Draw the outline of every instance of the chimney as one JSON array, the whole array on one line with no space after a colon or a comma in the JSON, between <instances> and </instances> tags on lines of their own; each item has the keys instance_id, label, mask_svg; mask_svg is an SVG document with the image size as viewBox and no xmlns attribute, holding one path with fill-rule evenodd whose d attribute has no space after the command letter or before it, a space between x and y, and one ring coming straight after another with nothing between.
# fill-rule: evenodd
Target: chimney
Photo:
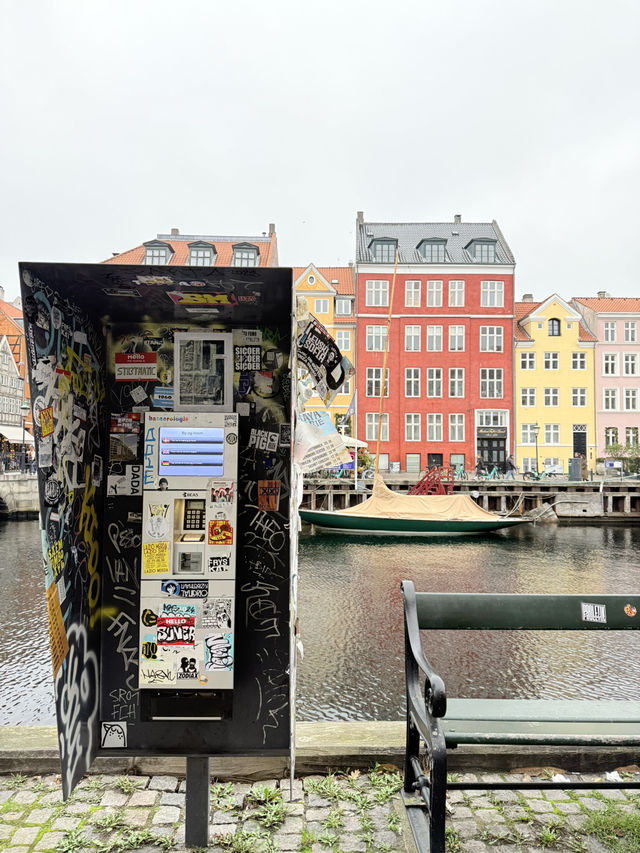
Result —
<instances>
[{"instance_id":1,"label":"chimney","mask_svg":"<svg viewBox=\"0 0 640 853\"><path fill-rule=\"evenodd\" d=\"M597 293L597 297L601 299L608 298L610 298L610 294L606 291L598 291Z\"/></svg>"},{"instance_id":2,"label":"chimney","mask_svg":"<svg viewBox=\"0 0 640 853\"><path fill-rule=\"evenodd\" d=\"M271 236L275 235L276 231L275 223L269 223L269 236Z\"/></svg>"},{"instance_id":3,"label":"chimney","mask_svg":"<svg viewBox=\"0 0 640 853\"><path fill-rule=\"evenodd\" d=\"M364 221L364 216L363 211L358 211L357 214L357 225L362 225Z\"/></svg>"},{"instance_id":4,"label":"chimney","mask_svg":"<svg viewBox=\"0 0 640 853\"><path fill-rule=\"evenodd\" d=\"M461 224L461 216L460 214L456 214L455 216L454 214L454 223L457 224Z\"/></svg>"},{"instance_id":5,"label":"chimney","mask_svg":"<svg viewBox=\"0 0 640 853\"><path fill-rule=\"evenodd\" d=\"M532 303L534 301L533 294L529 293L527 293L523 295L522 300L524 302L530 302Z\"/></svg>"},{"instance_id":6,"label":"chimney","mask_svg":"<svg viewBox=\"0 0 640 853\"><path fill-rule=\"evenodd\" d=\"M170 236L178 236L180 233L178 228L171 228L170 234L172 235Z\"/></svg>"}]
</instances>

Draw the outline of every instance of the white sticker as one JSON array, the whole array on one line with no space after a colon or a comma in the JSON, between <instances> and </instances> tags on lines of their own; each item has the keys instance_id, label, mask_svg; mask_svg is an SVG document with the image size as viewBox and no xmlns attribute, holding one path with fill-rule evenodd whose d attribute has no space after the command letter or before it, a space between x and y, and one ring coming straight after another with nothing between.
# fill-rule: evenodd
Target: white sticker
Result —
<instances>
[{"instance_id":1,"label":"white sticker","mask_svg":"<svg viewBox=\"0 0 640 853\"><path fill-rule=\"evenodd\" d=\"M148 396L147 392L140 386L138 386L131 390L130 395L134 401L138 404L143 400L147 398Z\"/></svg>"},{"instance_id":2,"label":"white sticker","mask_svg":"<svg viewBox=\"0 0 640 853\"><path fill-rule=\"evenodd\" d=\"M127 748L127 722L101 722L101 741L100 746L105 749L118 748Z\"/></svg>"},{"instance_id":3,"label":"white sticker","mask_svg":"<svg viewBox=\"0 0 640 853\"><path fill-rule=\"evenodd\" d=\"M239 416L244 417L248 417L250 414L251 408L249 403L238 402L236 405L236 412Z\"/></svg>"},{"instance_id":4,"label":"white sticker","mask_svg":"<svg viewBox=\"0 0 640 853\"><path fill-rule=\"evenodd\" d=\"M598 604L581 602L582 617L582 621L601 623L606 624L607 620L606 615L606 605L602 604Z\"/></svg>"}]
</instances>

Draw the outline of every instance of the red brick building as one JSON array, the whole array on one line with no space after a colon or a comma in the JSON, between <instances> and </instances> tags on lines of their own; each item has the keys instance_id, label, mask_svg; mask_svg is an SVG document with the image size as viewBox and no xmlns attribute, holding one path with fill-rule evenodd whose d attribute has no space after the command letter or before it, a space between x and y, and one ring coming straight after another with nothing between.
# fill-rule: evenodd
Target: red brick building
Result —
<instances>
[{"instance_id":1,"label":"red brick building","mask_svg":"<svg viewBox=\"0 0 640 853\"><path fill-rule=\"evenodd\" d=\"M415 472L434 465L462 465L472 470L479 455L491 463L502 463L513 447L513 395L512 350L514 311L514 258L496 222L486 223L464 223L458 215L452 223L366 223L361 212L357 216L357 267L356 290L357 332L357 433L375 453L379 414L379 396L390 300L391 310L386 396L383 410L379 468ZM396 250L399 256L394 285Z\"/></svg>"}]
</instances>

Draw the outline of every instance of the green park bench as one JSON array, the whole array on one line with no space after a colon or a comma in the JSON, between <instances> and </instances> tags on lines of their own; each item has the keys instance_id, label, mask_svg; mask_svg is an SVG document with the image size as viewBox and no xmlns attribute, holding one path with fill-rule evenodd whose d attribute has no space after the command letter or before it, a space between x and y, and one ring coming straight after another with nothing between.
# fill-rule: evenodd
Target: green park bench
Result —
<instances>
[{"instance_id":1,"label":"green park bench","mask_svg":"<svg viewBox=\"0 0 640 853\"><path fill-rule=\"evenodd\" d=\"M640 628L640 595L569 595L416 593L413 582L406 580L401 583L404 602L407 717L404 788L403 796L418 851L445 853L445 804L447 789L588 789L609 787L640 788L640 782L620 781L595 782L554 780L540 781L458 782L447 778L447 751L463 744L562 747L640 747L640 700L475 699L447 699L443 679L434 670L423 653L420 630L624 630Z\"/></svg>"}]
</instances>

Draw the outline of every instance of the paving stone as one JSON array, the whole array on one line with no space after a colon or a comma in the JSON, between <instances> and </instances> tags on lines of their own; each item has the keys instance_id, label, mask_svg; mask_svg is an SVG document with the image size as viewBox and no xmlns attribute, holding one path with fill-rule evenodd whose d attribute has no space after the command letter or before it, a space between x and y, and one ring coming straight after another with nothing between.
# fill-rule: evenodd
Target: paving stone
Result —
<instances>
[{"instance_id":1,"label":"paving stone","mask_svg":"<svg viewBox=\"0 0 640 853\"><path fill-rule=\"evenodd\" d=\"M154 806L158 800L158 792L156 791L141 789L132 793L126 804L128 807L147 806ZM174 805L178 803L163 802L165 797L179 797L184 795L164 793L162 793L161 804Z\"/></svg>"},{"instance_id":2,"label":"paving stone","mask_svg":"<svg viewBox=\"0 0 640 853\"><path fill-rule=\"evenodd\" d=\"M50 819L54 812L54 809L45 809L39 808L31 810L25 818L25 823L36 824L44 824ZM67 811L71 813L72 806L73 807L81 804L69 804L67 807Z\"/></svg>"},{"instance_id":3,"label":"paving stone","mask_svg":"<svg viewBox=\"0 0 640 853\"><path fill-rule=\"evenodd\" d=\"M152 818L152 825L162 825L176 823L180 818L180 809L173 806L161 806Z\"/></svg>"},{"instance_id":4,"label":"paving stone","mask_svg":"<svg viewBox=\"0 0 640 853\"><path fill-rule=\"evenodd\" d=\"M2 816L4 821L14 822L22 818L24 813L24 809L19 811L4 812Z\"/></svg>"},{"instance_id":5,"label":"paving stone","mask_svg":"<svg viewBox=\"0 0 640 853\"><path fill-rule=\"evenodd\" d=\"M34 849L37 851L51 850L55 849L65 836L65 833L57 831L58 832L49 832L44 834L37 843Z\"/></svg>"},{"instance_id":6,"label":"paving stone","mask_svg":"<svg viewBox=\"0 0 640 853\"><path fill-rule=\"evenodd\" d=\"M622 791L614 789L601 789L599 793L603 797L608 800L613 800L621 802L627 802L627 797Z\"/></svg>"},{"instance_id":7,"label":"paving stone","mask_svg":"<svg viewBox=\"0 0 640 853\"><path fill-rule=\"evenodd\" d=\"M515 791L509 790L497 790L492 793L492 798L496 801L502 803L516 803L520 801Z\"/></svg>"},{"instance_id":8,"label":"paving stone","mask_svg":"<svg viewBox=\"0 0 640 853\"><path fill-rule=\"evenodd\" d=\"M218 810L213 812L210 818L210 822L216 824L226 824L237 823L237 814L231 810Z\"/></svg>"},{"instance_id":9,"label":"paving stone","mask_svg":"<svg viewBox=\"0 0 640 853\"><path fill-rule=\"evenodd\" d=\"M582 805L585 808L591 811L601 811L606 809L606 804L600 800L593 797L585 797L581 796L577 799Z\"/></svg>"},{"instance_id":10,"label":"paving stone","mask_svg":"<svg viewBox=\"0 0 640 853\"><path fill-rule=\"evenodd\" d=\"M278 833L279 835L295 833L301 833L303 828L303 817L291 817L287 817L278 829Z\"/></svg>"},{"instance_id":11,"label":"paving stone","mask_svg":"<svg viewBox=\"0 0 640 853\"><path fill-rule=\"evenodd\" d=\"M490 853L494 853L494 848L487 845L484 842L477 839L471 839L466 841L464 845L464 853Z\"/></svg>"},{"instance_id":12,"label":"paving stone","mask_svg":"<svg viewBox=\"0 0 640 853\"><path fill-rule=\"evenodd\" d=\"M466 806L457 804L452 807L452 816L456 819L468 819L473 818L473 813L471 809Z\"/></svg>"},{"instance_id":13,"label":"paving stone","mask_svg":"<svg viewBox=\"0 0 640 853\"><path fill-rule=\"evenodd\" d=\"M484 823L505 823L505 818L495 809L478 809L473 811L473 815L476 820L480 820Z\"/></svg>"},{"instance_id":14,"label":"paving stone","mask_svg":"<svg viewBox=\"0 0 640 853\"><path fill-rule=\"evenodd\" d=\"M72 796L73 801L95 802L102 796L103 792L90 789L84 789L76 788L73 793ZM62 802L62 794L58 792L47 795L41 799L40 803Z\"/></svg>"},{"instance_id":15,"label":"paving stone","mask_svg":"<svg viewBox=\"0 0 640 853\"><path fill-rule=\"evenodd\" d=\"M77 829L81 822L81 818L77 818L66 816L61 816L54 821L51 828L54 830L62 830L67 831Z\"/></svg>"},{"instance_id":16,"label":"paving stone","mask_svg":"<svg viewBox=\"0 0 640 853\"><path fill-rule=\"evenodd\" d=\"M553 804L546 800L542 800L532 799L528 804L530 808L533 812L537 814L548 813L553 812L554 808Z\"/></svg>"},{"instance_id":17,"label":"paving stone","mask_svg":"<svg viewBox=\"0 0 640 853\"><path fill-rule=\"evenodd\" d=\"M527 812L522 806L518 805L507 805L502 807L502 813L507 820L514 821L519 821L527 816Z\"/></svg>"},{"instance_id":18,"label":"paving stone","mask_svg":"<svg viewBox=\"0 0 640 853\"><path fill-rule=\"evenodd\" d=\"M580 807L578 803L571 801L566 802L559 802L554 804L557 811L563 814L576 814L580 812Z\"/></svg>"},{"instance_id":19,"label":"paving stone","mask_svg":"<svg viewBox=\"0 0 640 853\"><path fill-rule=\"evenodd\" d=\"M3 853L28 853L29 848L26 846L16 846L14 847L10 847L4 848Z\"/></svg>"},{"instance_id":20,"label":"paving stone","mask_svg":"<svg viewBox=\"0 0 640 853\"><path fill-rule=\"evenodd\" d=\"M0 841L8 839L14 831L16 827L0 824Z\"/></svg>"},{"instance_id":21,"label":"paving stone","mask_svg":"<svg viewBox=\"0 0 640 853\"><path fill-rule=\"evenodd\" d=\"M186 794L177 794L170 791L164 791L160 796L160 806L177 806L182 810L185 806ZM140 793L147 796L157 797L157 791L141 791Z\"/></svg>"},{"instance_id":22,"label":"paving stone","mask_svg":"<svg viewBox=\"0 0 640 853\"><path fill-rule=\"evenodd\" d=\"M570 796L568 792L564 790L556 789L549 789L544 791L545 799L552 801L565 800L569 800Z\"/></svg>"},{"instance_id":23,"label":"paving stone","mask_svg":"<svg viewBox=\"0 0 640 853\"><path fill-rule=\"evenodd\" d=\"M32 827L21 827L15 830L11 840L13 846L18 846L25 845L29 846L33 844L41 830L37 825Z\"/></svg>"},{"instance_id":24,"label":"paving stone","mask_svg":"<svg viewBox=\"0 0 640 853\"><path fill-rule=\"evenodd\" d=\"M32 804L38 800L39 796L36 792L27 790L21 790L15 792L13 796L13 800L15 803L29 805L27 804Z\"/></svg>"},{"instance_id":25,"label":"paving stone","mask_svg":"<svg viewBox=\"0 0 640 853\"><path fill-rule=\"evenodd\" d=\"M281 851L296 851L300 848L302 839L301 838L301 834L297 833L291 834L277 834L273 836L273 841Z\"/></svg>"},{"instance_id":26,"label":"paving stone","mask_svg":"<svg viewBox=\"0 0 640 853\"><path fill-rule=\"evenodd\" d=\"M383 845L393 848L402 844L402 840L397 834L392 831L387 829L388 830L382 830L374 833L373 840L373 850L379 849Z\"/></svg>"},{"instance_id":27,"label":"paving stone","mask_svg":"<svg viewBox=\"0 0 640 853\"><path fill-rule=\"evenodd\" d=\"M0 790L0 805L1 805L7 802L11 797L13 792L10 790Z\"/></svg>"},{"instance_id":28,"label":"paving stone","mask_svg":"<svg viewBox=\"0 0 640 853\"><path fill-rule=\"evenodd\" d=\"M346 853L365 853L367 846L365 841L355 836L345 837L341 838L339 845L340 849Z\"/></svg>"},{"instance_id":29,"label":"paving stone","mask_svg":"<svg viewBox=\"0 0 640 853\"><path fill-rule=\"evenodd\" d=\"M140 808L125 808L122 813L125 820L131 825L137 827L143 827L147 825L150 813L148 809Z\"/></svg>"},{"instance_id":30,"label":"paving stone","mask_svg":"<svg viewBox=\"0 0 640 853\"><path fill-rule=\"evenodd\" d=\"M178 788L179 782L178 777L168 776L154 776L150 778L148 786L149 790L176 792Z\"/></svg>"},{"instance_id":31,"label":"paving stone","mask_svg":"<svg viewBox=\"0 0 640 853\"><path fill-rule=\"evenodd\" d=\"M123 806L127 803L129 796L118 790L107 790L103 795L100 801L100 805L104 807L111 807L118 808Z\"/></svg>"},{"instance_id":32,"label":"paving stone","mask_svg":"<svg viewBox=\"0 0 640 853\"><path fill-rule=\"evenodd\" d=\"M228 834L234 834L237 828L237 824L210 824L209 829L210 839L214 839L220 836L224 836Z\"/></svg>"},{"instance_id":33,"label":"paving stone","mask_svg":"<svg viewBox=\"0 0 640 853\"><path fill-rule=\"evenodd\" d=\"M476 836L478 829L476 822L472 820L462 820L454 826L460 836L464 839L472 839Z\"/></svg>"},{"instance_id":34,"label":"paving stone","mask_svg":"<svg viewBox=\"0 0 640 853\"><path fill-rule=\"evenodd\" d=\"M566 819L566 823L574 830L580 830L587 819L589 815L583 814L576 814L574 815L568 815Z\"/></svg>"},{"instance_id":35,"label":"paving stone","mask_svg":"<svg viewBox=\"0 0 640 853\"><path fill-rule=\"evenodd\" d=\"M464 794L461 790L456 789L447 792L447 800L452 803L462 802L466 802Z\"/></svg>"},{"instance_id":36,"label":"paving stone","mask_svg":"<svg viewBox=\"0 0 640 853\"><path fill-rule=\"evenodd\" d=\"M325 798L313 793L309 793L307 803L309 808L322 808L331 806L331 802L329 799Z\"/></svg>"}]
</instances>

